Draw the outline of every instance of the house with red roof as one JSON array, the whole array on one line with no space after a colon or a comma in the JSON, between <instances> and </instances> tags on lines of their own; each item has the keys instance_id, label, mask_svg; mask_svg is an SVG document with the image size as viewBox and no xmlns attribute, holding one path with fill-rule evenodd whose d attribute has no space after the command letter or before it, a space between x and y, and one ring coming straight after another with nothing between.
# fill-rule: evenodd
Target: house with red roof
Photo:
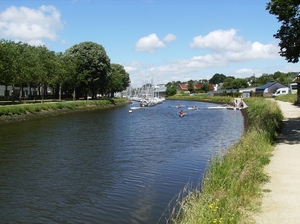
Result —
<instances>
[{"instance_id":1,"label":"house with red roof","mask_svg":"<svg viewBox=\"0 0 300 224\"><path fill-rule=\"evenodd\" d=\"M184 92L189 94L190 92L188 89L188 84L179 84L180 90L184 91ZM194 84L194 90L202 89L200 88L204 85L200 83L197 84ZM211 84L209 84L209 90L214 90L214 86Z\"/></svg>"}]
</instances>

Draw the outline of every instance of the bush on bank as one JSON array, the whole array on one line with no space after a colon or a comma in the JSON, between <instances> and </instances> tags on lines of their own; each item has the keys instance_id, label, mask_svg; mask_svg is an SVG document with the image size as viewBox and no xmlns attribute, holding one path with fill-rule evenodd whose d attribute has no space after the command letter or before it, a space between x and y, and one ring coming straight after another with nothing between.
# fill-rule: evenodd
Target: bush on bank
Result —
<instances>
[{"instance_id":1,"label":"bush on bank","mask_svg":"<svg viewBox=\"0 0 300 224\"><path fill-rule=\"evenodd\" d=\"M35 103L37 102L32 103L9 105L0 106L0 123L8 123L18 121L22 121L27 120L32 118L43 117L52 114L56 114L62 112L68 112L76 110L82 110L93 109L104 108L116 105L129 103L129 100L126 98L115 98L111 99L92 100L86 101L87 100L71 101L53 102Z\"/></svg>"},{"instance_id":2,"label":"bush on bank","mask_svg":"<svg viewBox=\"0 0 300 224\"><path fill-rule=\"evenodd\" d=\"M268 177L264 172L264 166L269 163L272 154L274 142L281 127L283 116L281 111L275 101L266 100L262 98L249 98L245 99L245 103L249 106L246 110L246 130L240 141L225 152L215 155L208 163L206 172L203 177L201 185L194 189L187 192L185 197L175 207L168 223L188 223L192 224L205 223L254 223L251 214L259 208L260 198L262 195L262 185L268 181Z\"/></svg>"}]
</instances>

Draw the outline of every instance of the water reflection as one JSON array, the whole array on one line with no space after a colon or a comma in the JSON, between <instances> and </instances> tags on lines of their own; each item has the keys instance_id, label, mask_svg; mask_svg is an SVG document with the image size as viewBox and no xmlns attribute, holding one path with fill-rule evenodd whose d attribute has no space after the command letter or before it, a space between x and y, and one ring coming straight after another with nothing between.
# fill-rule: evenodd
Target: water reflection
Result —
<instances>
[{"instance_id":1,"label":"water reflection","mask_svg":"<svg viewBox=\"0 0 300 224\"><path fill-rule=\"evenodd\" d=\"M207 110L208 103L192 102L201 109L197 111L188 111L186 117L180 118L174 104L187 105L191 102L177 101L167 101L162 104L141 110L135 110L132 114L128 113L129 107L133 105L98 111L82 112L18 124L8 125L0 127L0 199L0 218L5 223L60 223L64 222L77 223L156 223L171 200L190 181L196 184L204 171L207 161L213 153L236 142L241 136L243 128L243 119L240 111L220 110Z\"/></svg>"}]
</instances>

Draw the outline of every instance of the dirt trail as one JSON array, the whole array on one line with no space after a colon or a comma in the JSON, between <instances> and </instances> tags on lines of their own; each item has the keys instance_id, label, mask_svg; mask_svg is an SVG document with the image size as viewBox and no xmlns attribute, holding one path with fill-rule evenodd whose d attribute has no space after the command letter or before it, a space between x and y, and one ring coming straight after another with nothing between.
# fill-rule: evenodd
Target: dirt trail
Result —
<instances>
[{"instance_id":1,"label":"dirt trail","mask_svg":"<svg viewBox=\"0 0 300 224\"><path fill-rule=\"evenodd\" d=\"M290 103L280 101L276 101L283 113L284 117L282 133L280 135L274 150L274 154L271 158L271 162L266 167L266 172L271 178L270 182L263 187L271 192L265 192L262 201L262 209L261 213L254 217L257 224L300 224L300 106L295 106Z\"/></svg>"}]
</instances>

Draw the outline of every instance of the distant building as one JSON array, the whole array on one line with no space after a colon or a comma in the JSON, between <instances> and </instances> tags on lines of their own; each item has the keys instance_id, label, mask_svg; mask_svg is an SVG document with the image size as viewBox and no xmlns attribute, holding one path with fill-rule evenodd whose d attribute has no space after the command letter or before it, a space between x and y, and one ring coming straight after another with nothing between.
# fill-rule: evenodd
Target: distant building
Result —
<instances>
[{"instance_id":1,"label":"distant building","mask_svg":"<svg viewBox=\"0 0 300 224\"><path fill-rule=\"evenodd\" d=\"M166 89L168 89L164 86L160 86L160 87L155 89L154 92L154 96L159 98L164 97L166 97Z\"/></svg>"},{"instance_id":2,"label":"distant building","mask_svg":"<svg viewBox=\"0 0 300 224\"><path fill-rule=\"evenodd\" d=\"M262 86L258 87L256 87L256 95L261 95L265 96L272 95L276 90L280 88L283 88L288 87L278 82L270 82Z\"/></svg>"},{"instance_id":3,"label":"distant building","mask_svg":"<svg viewBox=\"0 0 300 224\"><path fill-rule=\"evenodd\" d=\"M184 92L189 94L190 92L188 89L188 84L179 84L180 90L184 91ZM194 90L202 89L200 88L205 84L197 83L199 84L194 84ZM214 90L214 86L211 84L209 84L209 88L210 90Z\"/></svg>"}]
</instances>

